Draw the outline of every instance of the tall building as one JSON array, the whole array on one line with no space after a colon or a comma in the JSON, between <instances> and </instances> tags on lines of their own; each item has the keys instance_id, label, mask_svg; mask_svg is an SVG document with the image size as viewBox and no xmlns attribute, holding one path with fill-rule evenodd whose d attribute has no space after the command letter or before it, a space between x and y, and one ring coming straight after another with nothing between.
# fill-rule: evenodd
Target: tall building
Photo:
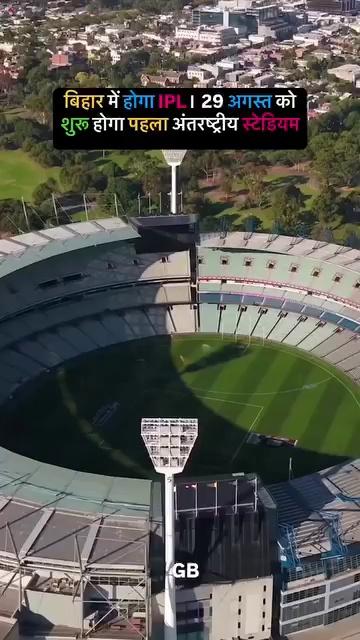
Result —
<instances>
[{"instance_id":1,"label":"tall building","mask_svg":"<svg viewBox=\"0 0 360 640\"><path fill-rule=\"evenodd\" d=\"M233 27L237 32L240 37L245 37L250 33L256 33L257 31L256 21L254 19L251 24L250 24L245 13L242 11L223 11L216 7L200 7L193 10L192 17L192 21L194 25L199 26L204 25L208 26L213 25L220 25L228 27Z\"/></svg>"},{"instance_id":2,"label":"tall building","mask_svg":"<svg viewBox=\"0 0 360 640\"><path fill-rule=\"evenodd\" d=\"M349 14L356 13L356 0L308 0L307 5L308 10L315 11L324 12L334 14Z\"/></svg>"},{"instance_id":3,"label":"tall building","mask_svg":"<svg viewBox=\"0 0 360 640\"><path fill-rule=\"evenodd\" d=\"M270 0L259 2L255 0L239 0L237 4L232 8L227 7L223 8L220 4L216 7L208 7L204 6L193 10L192 17L193 24L197 26L206 25L221 25L225 27L231 27L235 29L239 36L245 37L251 34L257 34L260 26L270 29L269 34L273 37L280 39L291 36L292 32L292 28L287 19L280 11L278 4Z\"/></svg>"}]
</instances>

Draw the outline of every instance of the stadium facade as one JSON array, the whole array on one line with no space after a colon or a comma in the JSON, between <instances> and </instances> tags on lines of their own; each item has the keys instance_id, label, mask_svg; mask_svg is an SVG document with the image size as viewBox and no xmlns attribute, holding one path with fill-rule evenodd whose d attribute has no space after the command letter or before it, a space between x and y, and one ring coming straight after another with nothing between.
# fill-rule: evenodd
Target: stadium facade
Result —
<instances>
[{"instance_id":1,"label":"stadium facade","mask_svg":"<svg viewBox=\"0 0 360 640\"><path fill-rule=\"evenodd\" d=\"M202 332L252 336L293 345L332 363L358 383L360 379L360 251L307 239L264 234L236 233L198 237L196 217L159 217L124 222L117 218L72 224L0 240L0 400L2 404L62 363L101 348L142 337ZM197 582L179 582L177 592L178 633L218 640L234 638L261 640L325 626L360 612L360 461L352 461L308 476L265 487L255 475L237 475L197 479L178 478L176 486L176 558L197 561L201 572ZM0 449L0 636L86 636L108 638L162 637L163 579L163 495L160 481L98 476L55 467Z\"/></svg>"}]
</instances>

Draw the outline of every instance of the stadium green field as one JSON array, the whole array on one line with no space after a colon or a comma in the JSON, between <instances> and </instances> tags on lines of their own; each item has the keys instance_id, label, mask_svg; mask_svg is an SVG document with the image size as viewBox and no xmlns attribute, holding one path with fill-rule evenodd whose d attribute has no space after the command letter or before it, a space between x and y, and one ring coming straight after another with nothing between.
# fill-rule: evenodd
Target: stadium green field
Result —
<instances>
[{"instance_id":1,"label":"stadium green field","mask_svg":"<svg viewBox=\"0 0 360 640\"><path fill-rule=\"evenodd\" d=\"M84 471L114 475L150 477L153 473L140 436L141 417L197 417L199 421L199 437L186 470L188 476L257 471L267 482L287 479L290 456L295 476L305 474L360 455L360 389L337 370L301 351L270 343L236 341L232 338L198 334L194 336L152 338L131 342L85 356L52 373L47 373L25 392L13 398L6 407L1 409L1 445L19 453L53 464ZM251 432L296 439L298 445L277 447L246 442Z\"/></svg>"}]
</instances>

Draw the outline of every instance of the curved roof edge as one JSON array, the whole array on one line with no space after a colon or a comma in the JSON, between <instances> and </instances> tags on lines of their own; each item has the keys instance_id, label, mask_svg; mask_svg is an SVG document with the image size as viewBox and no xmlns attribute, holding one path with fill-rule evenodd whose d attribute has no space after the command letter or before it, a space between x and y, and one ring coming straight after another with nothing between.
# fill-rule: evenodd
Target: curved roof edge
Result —
<instances>
[{"instance_id":1,"label":"curved roof edge","mask_svg":"<svg viewBox=\"0 0 360 640\"><path fill-rule=\"evenodd\" d=\"M76 471L39 462L0 447L0 502L7 498L17 498L22 501L44 505L61 510L93 514L98 513L144 518L149 514L151 499L151 480L145 480L107 476Z\"/></svg>"},{"instance_id":2,"label":"curved roof edge","mask_svg":"<svg viewBox=\"0 0 360 640\"><path fill-rule=\"evenodd\" d=\"M131 224L127 224L119 218L114 217L70 224L22 234L8 238L0 239L0 266L1 276L5 275L34 263L57 255L91 246L134 239L141 237Z\"/></svg>"},{"instance_id":3,"label":"curved roof edge","mask_svg":"<svg viewBox=\"0 0 360 640\"><path fill-rule=\"evenodd\" d=\"M212 233L202 234L200 238L200 246L204 248L216 248L225 250L230 249L238 249L264 251L279 253L284 253L300 257L308 257L315 260L334 263L340 266L345 266L349 267L355 271L360 270L359 264L355 264L360 261L360 250L346 246L300 237L296 237L264 233L235 232L231 232L226 235L217 233Z\"/></svg>"}]
</instances>

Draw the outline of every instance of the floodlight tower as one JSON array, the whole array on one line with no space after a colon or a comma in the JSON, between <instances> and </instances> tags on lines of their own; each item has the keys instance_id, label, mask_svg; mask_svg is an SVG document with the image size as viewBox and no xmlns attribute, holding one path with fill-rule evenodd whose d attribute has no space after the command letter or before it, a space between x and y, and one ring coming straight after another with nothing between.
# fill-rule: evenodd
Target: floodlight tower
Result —
<instances>
[{"instance_id":1,"label":"floodlight tower","mask_svg":"<svg viewBox=\"0 0 360 640\"><path fill-rule=\"evenodd\" d=\"M176 169L182 162L186 154L187 150L163 150L163 154L166 162L171 168L171 213L176 215L177 209L177 173Z\"/></svg>"},{"instance_id":2,"label":"floodlight tower","mask_svg":"<svg viewBox=\"0 0 360 640\"><path fill-rule=\"evenodd\" d=\"M175 525L174 502L174 475L182 472L190 455L198 434L198 419L166 418L143 418L141 424L141 435L154 467L157 472L165 476L165 579L164 612L165 640L177 640L175 578L173 572L173 567L175 559Z\"/></svg>"}]
</instances>

